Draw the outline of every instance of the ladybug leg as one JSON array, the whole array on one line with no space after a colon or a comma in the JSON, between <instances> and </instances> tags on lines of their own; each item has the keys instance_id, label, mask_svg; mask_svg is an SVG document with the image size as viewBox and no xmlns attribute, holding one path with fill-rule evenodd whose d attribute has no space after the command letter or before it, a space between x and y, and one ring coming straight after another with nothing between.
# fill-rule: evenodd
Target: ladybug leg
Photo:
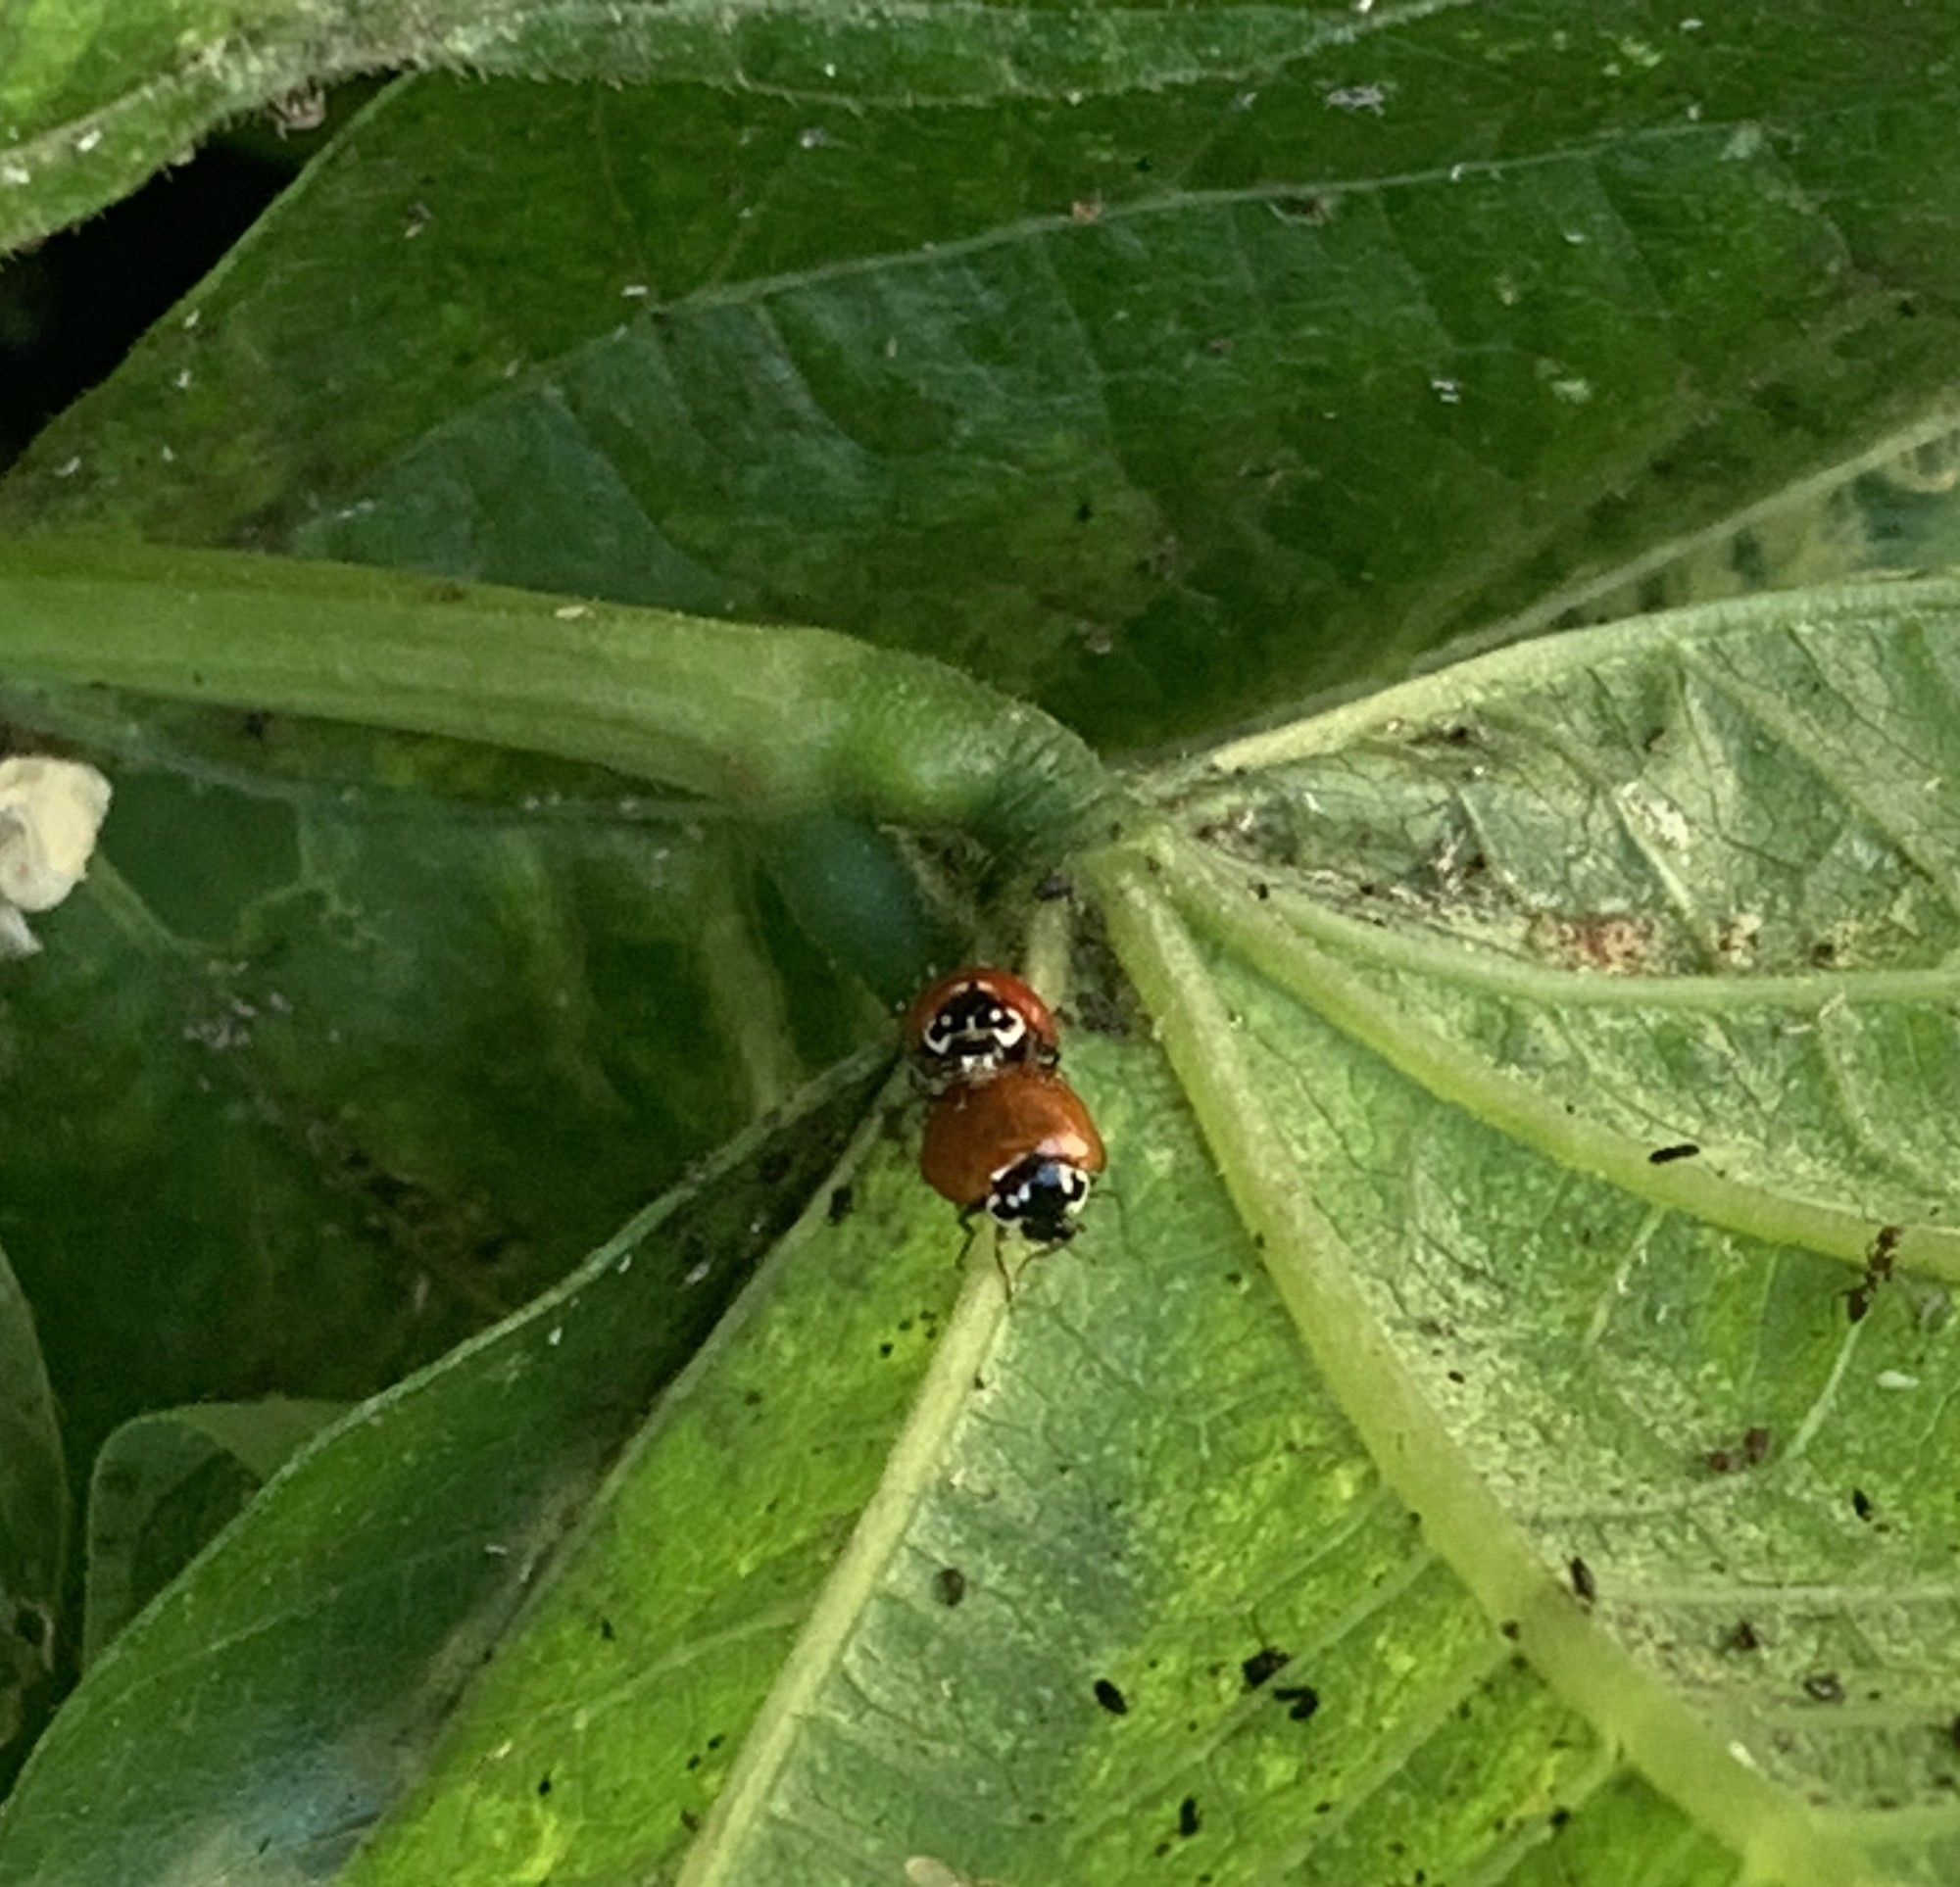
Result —
<instances>
[{"instance_id":1,"label":"ladybug leg","mask_svg":"<svg viewBox=\"0 0 1960 1887\"><path fill-rule=\"evenodd\" d=\"M993 1246L993 1255L996 1268L1000 1276L1005 1300L1010 1304L1013 1300L1020 1272L1025 1270L1025 1263L1016 1271L1010 1275L1003 1254L1000 1239L997 1234Z\"/></svg>"},{"instance_id":2,"label":"ladybug leg","mask_svg":"<svg viewBox=\"0 0 1960 1887\"><path fill-rule=\"evenodd\" d=\"M958 1262L963 1269L975 1242L987 1228L986 1222L989 1216L983 1203L966 1209L959 1213L959 1222L965 1234ZM991 1253L995 1267L1000 1275L1006 1299L1012 1301L1018 1272L1010 1276L1003 1255L1000 1233L996 1229L991 1244Z\"/></svg>"}]
</instances>

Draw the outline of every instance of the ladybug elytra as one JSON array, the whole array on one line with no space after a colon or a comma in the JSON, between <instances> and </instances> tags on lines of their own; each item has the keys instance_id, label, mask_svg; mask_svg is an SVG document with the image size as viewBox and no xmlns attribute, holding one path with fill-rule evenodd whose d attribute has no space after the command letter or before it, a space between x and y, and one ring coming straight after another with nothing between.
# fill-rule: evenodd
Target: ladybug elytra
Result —
<instances>
[{"instance_id":1,"label":"ladybug elytra","mask_svg":"<svg viewBox=\"0 0 1960 1887\"><path fill-rule=\"evenodd\" d=\"M920 1172L933 1188L967 1213L986 1212L1003 1226L1019 1229L1035 1244L1062 1243L1074 1234L1073 1219L1088 1193L1092 1177L1104 1169L1104 1144L1087 1108L1067 1083L1045 1067L1011 1064L987 1081L953 1089L935 1100L928 1117L920 1156Z\"/></svg>"}]
</instances>

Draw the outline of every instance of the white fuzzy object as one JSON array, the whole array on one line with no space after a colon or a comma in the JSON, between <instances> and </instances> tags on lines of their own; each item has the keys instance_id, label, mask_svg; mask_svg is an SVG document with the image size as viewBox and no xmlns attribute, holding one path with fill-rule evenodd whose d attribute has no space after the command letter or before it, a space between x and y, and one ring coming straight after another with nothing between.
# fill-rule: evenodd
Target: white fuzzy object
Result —
<instances>
[{"instance_id":1,"label":"white fuzzy object","mask_svg":"<svg viewBox=\"0 0 1960 1887\"><path fill-rule=\"evenodd\" d=\"M111 800L111 784L98 770L80 762L31 755L0 759L0 957L30 954L39 947L24 921L23 912L44 912L60 904L82 879Z\"/></svg>"}]
</instances>

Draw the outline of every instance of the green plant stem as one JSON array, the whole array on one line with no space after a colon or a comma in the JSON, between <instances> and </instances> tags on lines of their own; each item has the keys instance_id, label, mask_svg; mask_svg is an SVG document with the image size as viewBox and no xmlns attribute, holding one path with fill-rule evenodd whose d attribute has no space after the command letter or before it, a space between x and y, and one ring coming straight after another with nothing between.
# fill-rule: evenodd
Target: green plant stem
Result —
<instances>
[{"instance_id":1,"label":"green plant stem","mask_svg":"<svg viewBox=\"0 0 1960 1887\"><path fill-rule=\"evenodd\" d=\"M1054 856L1122 811L1122 795L1086 746L1051 719L925 657L884 651L821 630L765 628L246 554L36 539L0 544L0 677L102 685L247 709L270 709L484 742L604 765L758 813L785 814L822 805L914 826L956 826L1004 853Z\"/></svg>"}]
</instances>

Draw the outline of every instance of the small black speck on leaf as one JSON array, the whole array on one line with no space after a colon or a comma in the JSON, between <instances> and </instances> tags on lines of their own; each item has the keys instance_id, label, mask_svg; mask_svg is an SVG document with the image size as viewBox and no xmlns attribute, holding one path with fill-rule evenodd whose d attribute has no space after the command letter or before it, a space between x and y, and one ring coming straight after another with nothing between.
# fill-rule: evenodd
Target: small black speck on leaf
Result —
<instances>
[{"instance_id":1,"label":"small black speck on leaf","mask_svg":"<svg viewBox=\"0 0 1960 1887\"><path fill-rule=\"evenodd\" d=\"M935 1592L941 1603L950 1608L961 1604L966 1592L966 1577L959 1569L948 1566L939 1570L934 1578Z\"/></svg>"},{"instance_id":2,"label":"small black speck on leaf","mask_svg":"<svg viewBox=\"0 0 1960 1887\"><path fill-rule=\"evenodd\" d=\"M1562 1830L1570 1821L1572 1817L1570 1809L1561 1806L1553 1810L1548 1816L1549 1825L1555 1830Z\"/></svg>"},{"instance_id":3,"label":"small black speck on leaf","mask_svg":"<svg viewBox=\"0 0 1960 1887\"><path fill-rule=\"evenodd\" d=\"M683 1807L679 1812L679 1818L684 1828L691 1833L697 1831L700 1826L700 1816L692 1811Z\"/></svg>"},{"instance_id":4,"label":"small black speck on leaf","mask_svg":"<svg viewBox=\"0 0 1960 1887\"><path fill-rule=\"evenodd\" d=\"M1680 1142L1653 1149L1648 1156L1649 1163L1658 1166L1696 1156L1700 1151L1698 1144L1691 1142Z\"/></svg>"},{"instance_id":5,"label":"small black speck on leaf","mask_svg":"<svg viewBox=\"0 0 1960 1887\"><path fill-rule=\"evenodd\" d=\"M1591 1604L1596 1597L1596 1582L1592 1570L1585 1560L1577 1555L1570 1559L1568 1570L1573 1591L1582 1603Z\"/></svg>"},{"instance_id":6,"label":"small black speck on leaf","mask_svg":"<svg viewBox=\"0 0 1960 1887\"><path fill-rule=\"evenodd\" d=\"M1870 1522L1874 1511L1874 1505L1862 1489L1852 1488L1850 1497L1854 1513L1860 1521Z\"/></svg>"},{"instance_id":7,"label":"small black speck on leaf","mask_svg":"<svg viewBox=\"0 0 1960 1887\"><path fill-rule=\"evenodd\" d=\"M1122 1691L1111 1681L1106 1678L1098 1678L1093 1686L1096 1700L1102 1708L1110 1714L1120 1716L1127 1713L1128 1703Z\"/></svg>"},{"instance_id":8,"label":"small black speck on leaf","mask_svg":"<svg viewBox=\"0 0 1960 1887\"><path fill-rule=\"evenodd\" d=\"M1960 1750L1960 1714L1956 1714L1948 1724L1947 1732L1948 1740L1956 1750Z\"/></svg>"},{"instance_id":9,"label":"small black speck on leaf","mask_svg":"<svg viewBox=\"0 0 1960 1887\"><path fill-rule=\"evenodd\" d=\"M1803 1680L1803 1688L1807 1695L1819 1703L1836 1705L1843 1702L1844 1694L1841 1682L1838 1674L1832 1671L1824 1671L1811 1674Z\"/></svg>"},{"instance_id":10,"label":"small black speck on leaf","mask_svg":"<svg viewBox=\"0 0 1960 1887\"><path fill-rule=\"evenodd\" d=\"M1276 1647L1266 1646L1243 1662L1241 1669L1247 1689L1258 1689L1290 1662L1290 1654Z\"/></svg>"},{"instance_id":11,"label":"small black speck on leaf","mask_svg":"<svg viewBox=\"0 0 1960 1887\"><path fill-rule=\"evenodd\" d=\"M1753 1652L1760 1648L1761 1640L1756 1629L1750 1621L1743 1619L1738 1621L1728 1635L1727 1644L1729 1649L1740 1652Z\"/></svg>"},{"instance_id":12,"label":"small black speck on leaf","mask_svg":"<svg viewBox=\"0 0 1960 1887\"><path fill-rule=\"evenodd\" d=\"M1180 1803L1178 1828L1179 1835L1188 1839L1199 1833L1201 1825L1201 1819L1195 1798L1189 1795Z\"/></svg>"},{"instance_id":13,"label":"small black speck on leaf","mask_svg":"<svg viewBox=\"0 0 1960 1887\"><path fill-rule=\"evenodd\" d=\"M1078 505L1074 512L1075 520L1079 523L1088 523L1094 518L1095 512L1092 503L1086 500Z\"/></svg>"},{"instance_id":14,"label":"small black speck on leaf","mask_svg":"<svg viewBox=\"0 0 1960 1887\"><path fill-rule=\"evenodd\" d=\"M849 1217L855 1208L854 1188L848 1184L835 1187L830 1195L827 1207L827 1221L833 1225L840 1224Z\"/></svg>"},{"instance_id":15,"label":"small black speck on leaf","mask_svg":"<svg viewBox=\"0 0 1960 1887\"><path fill-rule=\"evenodd\" d=\"M551 1775L547 1774L541 1777L537 1785L537 1794L541 1797L548 1796L552 1791L553 1784Z\"/></svg>"},{"instance_id":16,"label":"small black speck on leaf","mask_svg":"<svg viewBox=\"0 0 1960 1887\"><path fill-rule=\"evenodd\" d=\"M1772 1434L1767 1427L1753 1426L1744 1432L1742 1444L1743 1459L1751 1466L1761 1465L1768 1457L1772 1443Z\"/></svg>"},{"instance_id":17,"label":"small black speck on leaf","mask_svg":"<svg viewBox=\"0 0 1960 1887\"><path fill-rule=\"evenodd\" d=\"M890 1340L879 1343L878 1353L881 1358L890 1358L894 1352L894 1345Z\"/></svg>"},{"instance_id":18,"label":"small black speck on leaf","mask_svg":"<svg viewBox=\"0 0 1960 1887\"><path fill-rule=\"evenodd\" d=\"M1501 1635L1510 1641L1516 1642L1521 1635L1521 1627L1518 1621L1508 1620L1501 1622L1499 1628Z\"/></svg>"},{"instance_id":19,"label":"small black speck on leaf","mask_svg":"<svg viewBox=\"0 0 1960 1887\"><path fill-rule=\"evenodd\" d=\"M707 1750L710 1752L718 1750L723 1744L725 1740L725 1734L718 1733L709 1738L706 1745Z\"/></svg>"},{"instance_id":20,"label":"small black speck on leaf","mask_svg":"<svg viewBox=\"0 0 1960 1887\"><path fill-rule=\"evenodd\" d=\"M758 1163L757 1176L765 1185L774 1185L787 1176L793 1164L793 1156L787 1148L775 1148L765 1153Z\"/></svg>"},{"instance_id":21,"label":"small black speck on leaf","mask_svg":"<svg viewBox=\"0 0 1960 1887\"><path fill-rule=\"evenodd\" d=\"M1260 901L1269 900L1271 894L1271 890L1269 885L1263 881L1253 883L1252 889L1253 895Z\"/></svg>"},{"instance_id":22,"label":"small black speck on leaf","mask_svg":"<svg viewBox=\"0 0 1960 1887\"><path fill-rule=\"evenodd\" d=\"M1294 1721L1309 1720L1317 1712L1320 1702L1317 1691L1310 1686L1276 1686L1271 1693L1275 1701L1290 1705L1288 1715Z\"/></svg>"},{"instance_id":23,"label":"small black speck on leaf","mask_svg":"<svg viewBox=\"0 0 1960 1887\"><path fill-rule=\"evenodd\" d=\"M601 1618L599 1624L600 1634L605 1641L612 1642L615 1639L615 1630L612 1621L608 1619Z\"/></svg>"}]
</instances>

